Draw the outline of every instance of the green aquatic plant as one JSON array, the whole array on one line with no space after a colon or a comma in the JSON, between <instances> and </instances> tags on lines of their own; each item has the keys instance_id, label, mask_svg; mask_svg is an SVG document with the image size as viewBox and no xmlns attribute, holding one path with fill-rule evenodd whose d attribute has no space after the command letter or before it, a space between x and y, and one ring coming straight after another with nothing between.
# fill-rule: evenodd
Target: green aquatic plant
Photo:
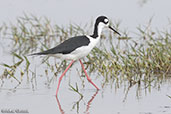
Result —
<instances>
[{"instance_id":1,"label":"green aquatic plant","mask_svg":"<svg viewBox=\"0 0 171 114\"><path fill-rule=\"evenodd\" d=\"M117 38L112 32L106 32L104 36L102 33L102 39L99 47L92 50L92 51L83 61L90 73L96 72L98 79L98 75L103 76L102 87L105 87L107 84L114 85L115 82L116 88L125 83L130 87L133 85L143 85L150 90L152 84L157 85L156 83L161 83L165 79L171 77L171 34L169 30L162 31L156 30L156 31L151 29L150 26L152 19L150 19L149 25L145 26L141 26L137 27L138 32L133 34L132 36L128 34L128 30L123 32L119 28L121 23L120 22L116 23L116 30L119 29L122 34L122 36ZM14 61L11 66L4 62L1 66L4 70L1 76L2 83L4 83L4 77L12 77L19 83L23 82L21 77L26 75L29 76L29 73L34 73L30 67L30 60L27 55L33 52L46 50L60 43L68 38L80 34L90 34L89 28L93 26L87 24L82 26L71 24L68 26L63 27L56 25L51 25L50 20L45 17L36 17L32 15L28 15L24 14L24 16L18 17L16 23L9 25L5 23L0 27L0 37L2 40L6 40L11 43L10 51L12 52L11 57L12 55ZM42 62L47 66L44 72L45 76L49 74L49 72L53 73L55 77L62 71L63 71L66 66L66 61L60 62L62 63L51 64L48 57L42 57ZM53 76L50 80L48 76L48 83L50 84L54 78ZM71 86L72 90L78 93L78 88L74 88ZM17 58L18 62L15 62Z\"/></svg>"}]
</instances>

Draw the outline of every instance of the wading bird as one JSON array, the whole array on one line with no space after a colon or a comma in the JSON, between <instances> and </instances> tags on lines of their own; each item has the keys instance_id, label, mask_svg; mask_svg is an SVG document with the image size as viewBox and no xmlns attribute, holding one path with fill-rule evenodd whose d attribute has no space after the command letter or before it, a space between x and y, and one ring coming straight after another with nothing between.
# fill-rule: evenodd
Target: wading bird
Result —
<instances>
[{"instance_id":1,"label":"wading bird","mask_svg":"<svg viewBox=\"0 0 171 114\"><path fill-rule=\"evenodd\" d=\"M109 25L109 19L105 16L99 16L96 20L94 26L94 31L92 35L87 35L77 36L70 38L62 43L53 48L50 49L42 52L30 54L33 55L45 55L52 56L66 60L71 60L71 62L62 74L59 79L58 86L57 84L56 96L57 96L60 84L63 77L68 70L71 66L76 60L79 60L83 70L84 71L88 81L98 90L100 89L91 81L91 80L87 73L81 60L81 58L82 58L88 55L90 52L96 45L99 42L103 27L107 27L109 28L119 35L121 34L118 32Z\"/></svg>"}]
</instances>

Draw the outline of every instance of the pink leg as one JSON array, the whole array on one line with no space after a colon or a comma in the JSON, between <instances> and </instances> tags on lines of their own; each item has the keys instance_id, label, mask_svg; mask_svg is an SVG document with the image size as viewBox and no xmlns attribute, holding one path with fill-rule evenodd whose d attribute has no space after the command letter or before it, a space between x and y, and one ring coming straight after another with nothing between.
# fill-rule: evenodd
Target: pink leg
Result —
<instances>
[{"instance_id":1,"label":"pink leg","mask_svg":"<svg viewBox=\"0 0 171 114\"><path fill-rule=\"evenodd\" d=\"M91 81L91 80L86 71L82 62L80 61L82 60L79 60L81 64L82 68L84 71L88 81L98 90L100 89Z\"/></svg>"},{"instance_id":2,"label":"pink leg","mask_svg":"<svg viewBox=\"0 0 171 114\"><path fill-rule=\"evenodd\" d=\"M63 77L68 70L71 66L73 64L74 60L68 65L68 66L62 74L59 79L56 92L56 98L58 93L58 92L60 84L61 81Z\"/></svg>"}]
</instances>

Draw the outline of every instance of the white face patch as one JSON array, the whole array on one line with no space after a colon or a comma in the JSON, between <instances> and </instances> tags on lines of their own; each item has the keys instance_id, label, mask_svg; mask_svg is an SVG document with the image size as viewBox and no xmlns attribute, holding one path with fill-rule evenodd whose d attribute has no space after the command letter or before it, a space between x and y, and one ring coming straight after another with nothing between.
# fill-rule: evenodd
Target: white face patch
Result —
<instances>
[{"instance_id":1,"label":"white face patch","mask_svg":"<svg viewBox=\"0 0 171 114\"><path fill-rule=\"evenodd\" d=\"M104 22L107 23L108 23L109 20L108 19L104 19Z\"/></svg>"}]
</instances>

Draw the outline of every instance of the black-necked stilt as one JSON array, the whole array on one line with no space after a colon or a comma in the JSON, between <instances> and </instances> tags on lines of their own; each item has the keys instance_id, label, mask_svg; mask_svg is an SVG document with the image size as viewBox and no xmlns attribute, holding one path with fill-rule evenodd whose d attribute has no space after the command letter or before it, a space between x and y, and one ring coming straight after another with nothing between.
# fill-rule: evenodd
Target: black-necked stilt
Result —
<instances>
[{"instance_id":1,"label":"black-necked stilt","mask_svg":"<svg viewBox=\"0 0 171 114\"><path fill-rule=\"evenodd\" d=\"M74 61L79 60L83 70L84 71L88 81L98 90L100 89L92 82L85 69L83 64L80 59L88 55L91 50L95 47L98 42L99 42L102 30L104 27L108 27L109 28L115 32L120 35L120 33L115 30L110 26L109 25L109 19L107 17L103 16L99 16L96 20L94 27L94 30L93 35L88 35L78 36L70 38L57 46L53 48L46 51L41 52L32 54L30 55L45 55L52 56L63 59L68 60L72 60L68 67L65 70L62 74L59 79L58 86L57 84L56 96L57 96L60 84L61 81L63 77L67 71L71 66L74 62Z\"/></svg>"}]
</instances>

